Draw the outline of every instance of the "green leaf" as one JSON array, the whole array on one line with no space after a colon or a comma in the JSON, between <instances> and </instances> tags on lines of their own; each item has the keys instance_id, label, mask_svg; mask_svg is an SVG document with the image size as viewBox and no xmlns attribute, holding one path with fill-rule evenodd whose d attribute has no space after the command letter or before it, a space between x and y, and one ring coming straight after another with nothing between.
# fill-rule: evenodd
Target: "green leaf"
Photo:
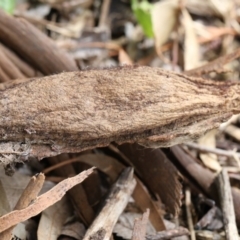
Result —
<instances>
[{"instance_id":1,"label":"green leaf","mask_svg":"<svg viewBox=\"0 0 240 240\"><path fill-rule=\"evenodd\" d=\"M154 36L152 28L151 11L151 10L153 6L147 0L143 0L139 2L139 0L131 0L131 6L135 16L139 24L141 25L146 36L151 37L153 37Z\"/></svg>"},{"instance_id":2,"label":"green leaf","mask_svg":"<svg viewBox=\"0 0 240 240\"><path fill-rule=\"evenodd\" d=\"M0 8L7 12L7 13L12 14L15 8L15 0L0 0Z\"/></svg>"}]
</instances>

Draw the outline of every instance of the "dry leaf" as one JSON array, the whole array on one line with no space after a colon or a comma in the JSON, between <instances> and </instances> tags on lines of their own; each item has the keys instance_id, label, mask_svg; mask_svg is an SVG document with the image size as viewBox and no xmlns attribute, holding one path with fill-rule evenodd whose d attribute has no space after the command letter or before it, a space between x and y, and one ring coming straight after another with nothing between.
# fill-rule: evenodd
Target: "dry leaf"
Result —
<instances>
[{"instance_id":1,"label":"dry leaf","mask_svg":"<svg viewBox=\"0 0 240 240\"><path fill-rule=\"evenodd\" d=\"M216 171L217 172L221 171L221 167L218 161L217 155L212 153L200 153L200 157L204 164L206 166L212 170ZM200 145L208 147L215 148L216 146L216 141L215 136L217 132L216 130L212 130L207 133L202 137L198 141Z\"/></svg>"},{"instance_id":2,"label":"dry leaf","mask_svg":"<svg viewBox=\"0 0 240 240\"><path fill-rule=\"evenodd\" d=\"M127 212L128 213L123 213L119 218L117 223L114 228L113 232L117 234L119 236L125 239L131 239L132 235L133 228L135 219L137 218L141 218L142 216L142 214ZM154 228L151 224L152 223L148 222L147 227L147 234L155 234L156 232Z\"/></svg>"},{"instance_id":3,"label":"dry leaf","mask_svg":"<svg viewBox=\"0 0 240 240\"><path fill-rule=\"evenodd\" d=\"M1 166L0 171L0 180L2 183L4 187L10 208L8 212L15 207L16 204L23 191L29 183L30 177L22 174L17 171L15 173L12 177L7 176L4 170ZM2 192L0 195L2 196Z\"/></svg>"},{"instance_id":4,"label":"dry leaf","mask_svg":"<svg viewBox=\"0 0 240 240\"><path fill-rule=\"evenodd\" d=\"M123 48L120 48L119 51L118 56L120 64L132 65L133 63L133 62L130 57L127 53Z\"/></svg>"},{"instance_id":5,"label":"dry leaf","mask_svg":"<svg viewBox=\"0 0 240 240\"><path fill-rule=\"evenodd\" d=\"M181 185L179 179L178 171L176 169L170 161L160 149L156 149L154 150L145 148L137 144L124 144L119 146L120 151L130 160L134 167L136 172L137 172L150 191L159 196L161 200L165 205L167 210L172 214L177 215L179 211L181 203Z\"/></svg>"},{"instance_id":6,"label":"dry leaf","mask_svg":"<svg viewBox=\"0 0 240 240\"><path fill-rule=\"evenodd\" d=\"M229 124L229 125L225 127L223 131L227 134L234 138L235 140L240 141L240 128L239 128L236 126L232 124Z\"/></svg>"},{"instance_id":7,"label":"dry leaf","mask_svg":"<svg viewBox=\"0 0 240 240\"><path fill-rule=\"evenodd\" d=\"M79 222L76 222L68 224L65 226L64 227L61 233L61 235L62 235L73 238L77 240L82 240L85 234L86 230L83 224Z\"/></svg>"},{"instance_id":8,"label":"dry leaf","mask_svg":"<svg viewBox=\"0 0 240 240\"><path fill-rule=\"evenodd\" d=\"M197 37L194 26L194 23L190 15L186 9L184 9L182 10L183 20L183 25L185 29L185 40L184 44L185 48L184 55L184 68L185 70L189 70L195 68L199 66L200 56L200 52L199 45Z\"/></svg>"},{"instance_id":9,"label":"dry leaf","mask_svg":"<svg viewBox=\"0 0 240 240\"><path fill-rule=\"evenodd\" d=\"M168 39L176 24L178 16L178 0L166 0L164 1L160 1L154 4L151 13L152 21L152 25L155 38L155 45L157 49L161 49L160 48Z\"/></svg>"},{"instance_id":10,"label":"dry leaf","mask_svg":"<svg viewBox=\"0 0 240 240\"><path fill-rule=\"evenodd\" d=\"M56 203L42 212L40 221L39 223L37 232L38 240L56 240L59 235L61 234L64 222L71 216L72 212L69 204L66 197L63 197L60 201Z\"/></svg>"},{"instance_id":11,"label":"dry leaf","mask_svg":"<svg viewBox=\"0 0 240 240\"><path fill-rule=\"evenodd\" d=\"M202 16L212 16L210 17L216 16L220 16L219 12L217 11L216 13L216 9L213 6L211 2L208 0L200 0L202 1L196 0L187 0L186 2L186 6L189 11L194 14Z\"/></svg>"},{"instance_id":12,"label":"dry leaf","mask_svg":"<svg viewBox=\"0 0 240 240\"><path fill-rule=\"evenodd\" d=\"M232 0L208 0L212 6L215 11L220 15L225 18L226 16L229 12L231 8Z\"/></svg>"},{"instance_id":13,"label":"dry leaf","mask_svg":"<svg viewBox=\"0 0 240 240\"><path fill-rule=\"evenodd\" d=\"M27 236L28 234L26 230L26 225L23 223L19 223L13 230L12 235L22 240L27 240Z\"/></svg>"},{"instance_id":14,"label":"dry leaf","mask_svg":"<svg viewBox=\"0 0 240 240\"><path fill-rule=\"evenodd\" d=\"M1 216L5 214L10 211L11 208L10 207L8 200L7 195L4 188L4 184L2 182L0 178L0 216Z\"/></svg>"}]
</instances>

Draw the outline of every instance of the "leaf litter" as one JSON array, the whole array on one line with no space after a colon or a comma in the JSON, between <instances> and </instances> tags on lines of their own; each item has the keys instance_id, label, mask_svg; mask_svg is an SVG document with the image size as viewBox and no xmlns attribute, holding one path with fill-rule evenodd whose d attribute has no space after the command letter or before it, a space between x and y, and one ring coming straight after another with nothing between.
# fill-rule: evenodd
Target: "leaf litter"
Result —
<instances>
[{"instance_id":1,"label":"leaf litter","mask_svg":"<svg viewBox=\"0 0 240 240\"><path fill-rule=\"evenodd\" d=\"M94 238L107 238L116 239L120 236L125 239L166 239L166 236L184 236L186 240L190 238L205 239L225 239L229 232L228 223L222 219L236 219L236 225L240 227L239 202L240 198L239 183L239 118L237 115L234 120L221 128L207 133L194 145L189 144L160 149L145 148L135 144L117 145L74 153L64 153L56 157L45 158L35 166L33 160L19 159L15 166L9 166L10 171L16 170L11 178L4 175L3 168L0 174L0 219L1 239L17 239L62 239L66 237L76 239L89 238L85 231ZM137 63L183 72L188 75L208 78L214 81L239 81L239 38L239 1L194 0L182 1L173 0L151 1L131 1L83 1L45 0L34 3L30 1L16 2L14 13L7 24L14 23L8 28L14 31L14 25L21 29L28 25L24 38L24 45L10 34L8 42L4 37L3 30L0 26L1 59L0 79L2 83L1 89L8 88L28 78L45 76L71 70L81 70L96 67L117 66L123 64L133 65ZM116 184L122 171L129 166L133 167L136 187L124 195L120 190L120 197L125 199L120 212L117 201L113 196L111 208L106 203L109 199L109 193L116 190ZM42 195L31 198L31 194L23 194L31 178L37 173L42 176L41 171L45 172L46 180L54 181L57 185ZM77 174L95 165L97 169L83 184L73 187L71 179L79 178ZM227 207L234 207L235 212L224 210L226 206L219 203L224 197L224 191L217 191L224 186L232 195L232 202L227 202ZM141 219L142 213L144 221L140 221L141 230L150 225L150 229L140 235L139 227L133 225L136 218ZM104 213L103 209L112 210L114 218L110 223L102 217ZM15 154L8 151L0 157L11 162ZM25 205L16 210L15 206L22 197L27 195ZM95 233L90 230L96 228L94 222L100 216L102 226ZM132 31L139 35L131 38L127 34L127 26L131 26ZM25 149L25 145L15 145L15 151L24 156L18 149ZM170 231L167 220L176 223ZM225 184L215 181L223 175ZM121 222L125 215L128 220L125 225ZM32 41L37 43L38 48L32 47ZM42 56L45 61L41 61L36 56ZM35 151L40 155L43 149ZM17 78L22 78L17 81L9 81ZM149 217L145 216L149 208ZM0 20L5 18L0 13ZM220 172L216 178L215 171ZM235 239L233 235L227 239ZM123 189L128 189L125 184ZM31 129L26 130L32 133Z\"/></svg>"}]
</instances>

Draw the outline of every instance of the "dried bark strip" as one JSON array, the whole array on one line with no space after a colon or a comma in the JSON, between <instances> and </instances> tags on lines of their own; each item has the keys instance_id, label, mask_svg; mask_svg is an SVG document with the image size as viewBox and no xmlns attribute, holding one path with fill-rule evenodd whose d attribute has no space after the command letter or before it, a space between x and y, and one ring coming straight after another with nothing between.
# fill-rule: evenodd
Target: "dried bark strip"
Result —
<instances>
[{"instance_id":1,"label":"dried bark strip","mask_svg":"<svg viewBox=\"0 0 240 240\"><path fill-rule=\"evenodd\" d=\"M226 237L227 240L235 240L239 239L239 238L238 232L236 224L236 220L233 203L231 188L229 179L228 174L226 169L223 169L219 174L216 179L216 183L218 190L220 204L223 215L223 219Z\"/></svg>"},{"instance_id":2,"label":"dried bark strip","mask_svg":"<svg viewBox=\"0 0 240 240\"><path fill-rule=\"evenodd\" d=\"M0 81L1 83L6 82L11 80L9 76L4 72L2 68L0 68Z\"/></svg>"},{"instance_id":3,"label":"dried bark strip","mask_svg":"<svg viewBox=\"0 0 240 240\"><path fill-rule=\"evenodd\" d=\"M72 152L94 147L105 146L114 141L118 143L129 142L137 142L146 146L155 147L164 147L173 145L198 138L206 131L216 127L232 115L240 112L239 105L240 84L232 82L219 83L198 78L189 77L157 68L145 67L120 67L110 69L65 73L31 80L10 86L0 93L0 134L1 138L0 151L16 155L33 155L40 157L56 155L62 152Z\"/></svg>"},{"instance_id":4,"label":"dried bark strip","mask_svg":"<svg viewBox=\"0 0 240 240\"><path fill-rule=\"evenodd\" d=\"M64 180L47 192L38 197L30 206L21 210L16 210L9 213L1 217L0 218L0 232L1 232L7 229L12 226L13 226L30 218L33 216L35 216L41 212L45 209L61 199L69 189L80 183L86 178L93 172L94 168L85 171L71 178Z\"/></svg>"},{"instance_id":5,"label":"dried bark strip","mask_svg":"<svg viewBox=\"0 0 240 240\"><path fill-rule=\"evenodd\" d=\"M110 192L108 197L105 202L105 204L101 211L92 224L88 229L83 239L84 240L106 240L110 239L113 229L120 215L124 210L135 187L136 182L133 176L133 168L126 168L122 173L117 181L113 186Z\"/></svg>"},{"instance_id":6,"label":"dried bark strip","mask_svg":"<svg viewBox=\"0 0 240 240\"><path fill-rule=\"evenodd\" d=\"M2 44L0 44L0 48L5 54L14 64L21 72L29 78L37 76L36 75L36 70L35 70L32 68L25 62L21 59L13 52L4 45Z\"/></svg>"},{"instance_id":7,"label":"dried bark strip","mask_svg":"<svg viewBox=\"0 0 240 240\"><path fill-rule=\"evenodd\" d=\"M132 240L145 240L146 230L148 221L149 213L149 209L147 209L146 212L144 212L143 216L140 218L135 219L133 231L132 236Z\"/></svg>"},{"instance_id":8,"label":"dried bark strip","mask_svg":"<svg viewBox=\"0 0 240 240\"><path fill-rule=\"evenodd\" d=\"M45 178L44 174L41 173L37 175L32 177L29 183L23 192L16 205L14 209L15 210L20 210L25 208L36 198L43 186ZM0 233L0 239L3 240L7 240L11 239L11 234L15 226L13 226L8 229Z\"/></svg>"},{"instance_id":9,"label":"dried bark strip","mask_svg":"<svg viewBox=\"0 0 240 240\"><path fill-rule=\"evenodd\" d=\"M66 53L55 45L55 43L43 33L35 27L26 21L22 19L18 19L8 15L1 10L0 11L0 42L4 43L8 47L20 56L30 64L41 72L47 75L62 72L63 70L68 71L73 71L78 69L73 59Z\"/></svg>"},{"instance_id":10,"label":"dried bark strip","mask_svg":"<svg viewBox=\"0 0 240 240\"><path fill-rule=\"evenodd\" d=\"M25 75L21 73L21 72L8 57L0 48L0 65L4 72L7 74L10 79L25 78Z\"/></svg>"}]
</instances>

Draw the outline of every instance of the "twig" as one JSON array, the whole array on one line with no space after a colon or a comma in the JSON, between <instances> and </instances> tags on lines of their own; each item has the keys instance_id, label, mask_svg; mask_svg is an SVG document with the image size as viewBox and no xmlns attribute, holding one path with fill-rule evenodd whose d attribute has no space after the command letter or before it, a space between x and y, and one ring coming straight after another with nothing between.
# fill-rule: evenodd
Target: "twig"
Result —
<instances>
[{"instance_id":1,"label":"twig","mask_svg":"<svg viewBox=\"0 0 240 240\"><path fill-rule=\"evenodd\" d=\"M236 155L239 159L240 157L240 153L238 153L234 151L229 151L217 148L213 148L205 146L200 145L195 143L186 143L185 145L193 149L194 149L198 150L202 152L213 153L221 156L232 157L236 157Z\"/></svg>"},{"instance_id":2,"label":"twig","mask_svg":"<svg viewBox=\"0 0 240 240\"><path fill-rule=\"evenodd\" d=\"M105 0L102 2L101 13L99 21L99 27L103 27L106 26L107 22L108 12L109 14L109 9L111 4L111 0Z\"/></svg>"},{"instance_id":3,"label":"twig","mask_svg":"<svg viewBox=\"0 0 240 240\"><path fill-rule=\"evenodd\" d=\"M127 168L122 173L117 181L112 188L108 198L107 199L103 208L92 224L87 231L83 239L84 240L98 240L96 239L106 240L110 239L113 229L121 213L123 212L134 189L136 184L136 182L133 177L133 171L131 168Z\"/></svg>"},{"instance_id":4,"label":"twig","mask_svg":"<svg viewBox=\"0 0 240 240\"><path fill-rule=\"evenodd\" d=\"M11 80L9 76L3 71L2 66L0 69L0 81L1 83L10 81Z\"/></svg>"},{"instance_id":5,"label":"twig","mask_svg":"<svg viewBox=\"0 0 240 240\"><path fill-rule=\"evenodd\" d=\"M135 219L133 231L132 236L132 240L145 240L146 231L148 220L149 214L149 210L148 208L141 218L139 218Z\"/></svg>"},{"instance_id":6,"label":"twig","mask_svg":"<svg viewBox=\"0 0 240 240\"><path fill-rule=\"evenodd\" d=\"M36 71L25 62L16 55L16 54L6 47L4 45L0 44L0 48L5 54L21 71L23 73L28 77L32 77L36 76Z\"/></svg>"},{"instance_id":7,"label":"twig","mask_svg":"<svg viewBox=\"0 0 240 240\"><path fill-rule=\"evenodd\" d=\"M5 52L0 49L0 65L1 67L4 71L11 79L24 78L25 78L25 76L13 63L8 57L5 53Z\"/></svg>"},{"instance_id":8,"label":"twig","mask_svg":"<svg viewBox=\"0 0 240 240\"><path fill-rule=\"evenodd\" d=\"M151 235L147 235L146 238L148 240L156 240L171 239L175 237L181 237L179 236L189 235L189 233L188 229L181 227L177 227L179 228L158 232L157 234Z\"/></svg>"},{"instance_id":9,"label":"twig","mask_svg":"<svg viewBox=\"0 0 240 240\"><path fill-rule=\"evenodd\" d=\"M222 56L202 66L185 72L185 74L189 75L200 76L204 74L209 73L215 71L217 72L222 71L224 65L225 65L235 59L240 57L240 48L238 49L232 53Z\"/></svg>"},{"instance_id":10,"label":"twig","mask_svg":"<svg viewBox=\"0 0 240 240\"><path fill-rule=\"evenodd\" d=\"M185 192L185 199L186 211L188 226L190 231L191 239L192 240L196 240L196 237L194 229L193 221L191 211L191 194L189 189L188 188Z\"/></svg>"},{"instance_id":11,"label":"twig","mask_svg":"<svg viewBox=\"0 0 240 240\"><path fill-rule=\"evenodd\" d=\"M16 210L9 213L1 217L0 218L0 232L1 232L11 227L32 217L33 216L35 216L41 212L45 209L61 199L69 189L80 183L86 178L93 172L94 168L90 169L82 172L74 177L66 179L60 183L44 194L36 198L34 202L29 206L28 207L21 210Z\"/></svg>"},{"instance_id":12,"label":"twig","mask_svg":"<svg viewBox=\"0 0 240 240\"><path fill-rule=\"evenodd\" d=\"M220 203L223 215L223 220L225 229L226 239L229 240L239 240L238 232L236 224L236 220L235 215L233 204L232 193L231 189L228 175L227 170L223 168L221 172L219 174L216 179L216 183L217 185Z\"/></svg>"},{"instance_id":13,"label":"twig","mask_svg":"<svg viewBox=\"0 0 240 240\"><path fill-rule=\"evenodd\" d=\"M0 42L11 49L25 60L34 67L44 74L54 74L64 71L73 71L78 69L73 59L66 53L57 47L54 42L43 33L35 27L23 19L17 19L13 17L8 15L2 10L0 12ZM11 31L8 30L11 29Z\"/></svg>"},{"instance_id":14,"label":"twig","mask_svg":"<svg viewBox=\"0 0 240 240\"><path fill-rule=\"evenodd\" d=\"M37 175L32 177L29 183L23 192L16 205L14 209L15 210L20 210L25 208L28 207L31 202L36 199L37 196L42 188L45 178L44 174L41 173ZM10 240L11 238L11 234L15 226L13 226L8 229L0 233L0 239L3 240Z\"/></svg>"}]
</instances>

